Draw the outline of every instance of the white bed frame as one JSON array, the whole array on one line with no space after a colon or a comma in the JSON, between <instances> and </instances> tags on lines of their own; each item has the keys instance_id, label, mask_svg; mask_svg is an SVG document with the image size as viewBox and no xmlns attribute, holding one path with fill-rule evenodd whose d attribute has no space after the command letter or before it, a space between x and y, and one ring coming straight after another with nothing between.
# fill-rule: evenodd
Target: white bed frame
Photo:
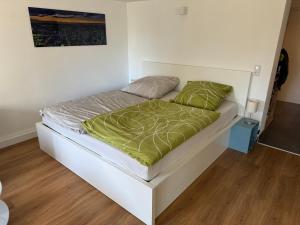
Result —
<instances>
[{"instance_id":1,"label":"white bed frame","mask_svg":"<svg viewBox=\"0 0 300 225\"><path fill-rule=\"evenodd\" d=\"M176 163L149 182L147 182L110 162L93 152L40 123L37 126L40 148L104 194L110 198L146 224L151 225L155 225L155 219L206 169L228 148L230 129L239 119L238 116L228 125L201 144L191 146L193 152ZM177 75L183 84L187 80L208 80L230 84L234 87L234 94L230 98L238 103L240 107L240 114L243 115L243 110L246 104L251 76L251 72L226 70L222 69L200 67L149 62L144 62L144 75Z\"/></svg>"}]
</instances>

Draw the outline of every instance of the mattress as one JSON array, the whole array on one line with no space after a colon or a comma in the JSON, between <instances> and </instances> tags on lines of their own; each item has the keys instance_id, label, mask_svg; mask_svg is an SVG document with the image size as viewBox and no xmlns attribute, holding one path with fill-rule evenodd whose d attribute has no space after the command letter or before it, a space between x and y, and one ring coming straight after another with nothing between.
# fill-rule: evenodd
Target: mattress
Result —
<instances>
[{"instance_id":1,"label":"mattress","mask_svg":"<svg viewBox=\"0 0 300 225\"><path fill-rule=\"evenodd\" d=\"M61 125L52 120L47 117L43 116L43 123L50 128L95 153L119 167L126 170L130 174L137 176L147 181L149 181L156 177L157 175L166 170L185 155L192 151L189 144L194 143L200 144L230 123L236 116L238 112L238 107L236 103L225 101L219 108L218 110L221 114L220 118L215 122L179 146L169 153L162 159L151 167L147 167L141 164L120 150L115 148L92 137L87 134L82 134ZM172 99L177 94L173 92L161 99L166 100Z\"/></svg>"}]
</instances>

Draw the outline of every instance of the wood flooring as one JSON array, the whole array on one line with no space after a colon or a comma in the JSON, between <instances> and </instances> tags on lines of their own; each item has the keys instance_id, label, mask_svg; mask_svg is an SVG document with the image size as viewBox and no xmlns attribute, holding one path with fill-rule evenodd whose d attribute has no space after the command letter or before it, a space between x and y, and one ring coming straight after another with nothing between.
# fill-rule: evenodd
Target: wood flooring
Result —
<instances>
[{"instance_id":1,"label":"wood flooring","mask_svg":"<svg viewBox=\"0 0 300 225\"><path fill-rule=\"evenodd\" d=\"M228 150L189 187L155 222L160 225L300 225L300 157L257 145L254 151L247 155L234 151ZM4 185L3 198L7 203L10 209L10 225L136 225L144 224L115 203L51 158L40 150L36 138L15 146L0 150L0 179Z\"/></svg>"}]
</instances>

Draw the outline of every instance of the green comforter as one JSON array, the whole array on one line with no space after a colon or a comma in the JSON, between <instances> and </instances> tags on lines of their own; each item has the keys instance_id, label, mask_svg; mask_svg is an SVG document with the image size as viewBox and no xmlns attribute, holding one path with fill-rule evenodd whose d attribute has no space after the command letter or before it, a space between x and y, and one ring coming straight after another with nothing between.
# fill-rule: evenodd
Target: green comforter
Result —
<instances>
[{"instance_id":1,"label":"green comforter","mask_svg":"<svg viewBox=\"0 0 300 225\"><path fill-rule=\"evenodd\" d=\"M164 157L168 153L192 136L218 119L220 115L219 112L209 111L159 100L151 100L140 104L117 111L100 115L92 119L86 121L82 123L84 129L92 136L119 149L146 166L151 166Z\"/></svg>"}]
</instances>

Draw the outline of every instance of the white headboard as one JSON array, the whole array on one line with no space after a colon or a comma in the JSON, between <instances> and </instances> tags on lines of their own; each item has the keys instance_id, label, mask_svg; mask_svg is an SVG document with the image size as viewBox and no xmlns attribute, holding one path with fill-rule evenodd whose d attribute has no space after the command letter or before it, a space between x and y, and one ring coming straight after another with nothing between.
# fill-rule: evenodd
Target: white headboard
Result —
<instances>
[{"instance_id":1,"label":"white headboard","mask_svg":"<svg viewBox=\"0 0 300 225\"><path fill-rule=\"evenodd\" d=\"M251 80L252 73L249 71L241 71L225 69L205 67L174 64L156 62L144 61L143 64L143 71L142 76L148 76L163 75L176 76L180 78L181 82L179 87L180 89L185 85L187 81L194 80L203 80L216 82L226 84L233 86L234 90L232 94L227 99L234 102L238 103L239 107L239 115L244 115L244 113L247 102Z\"/></svg>"}]
</instances>

